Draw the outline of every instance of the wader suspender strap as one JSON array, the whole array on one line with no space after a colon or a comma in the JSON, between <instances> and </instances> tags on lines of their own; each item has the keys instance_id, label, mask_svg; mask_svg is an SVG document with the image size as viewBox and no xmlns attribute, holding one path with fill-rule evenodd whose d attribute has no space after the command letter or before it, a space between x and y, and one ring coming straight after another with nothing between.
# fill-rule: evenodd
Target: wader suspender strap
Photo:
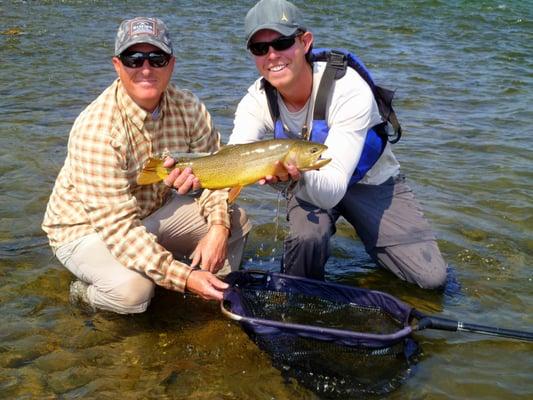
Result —
<instances>
[{"instance_id":1,"label":"wader suspender strap","mask_svg":"<svg viewBox=\"0 0 533 400\"><path fill-rule=\"evenodd\" d=\"M283 127L280 118L280 114L277 96L277 91L268 81L263 78L262 81L266 96L269 107L269 109L274 126L274 137L276 137L276 128L279 123L279 129L283 131ZM283 132L283 134L289 138L294 139L301 139L301 137L297 135L290 132Z\"/></svg>"},{"instance_id":2,"label":"wader suspender strap","mask_svg":"<svg viewBox=\"0 0 533 400\"><path fill-rule=\"evenodd\" d=\"M374 95L376 99L379 110L382 117L392 125L394 131L394 135L388 135L388 141L392 144L397 143L400 139L402 135L402 129L400 125L396 115L392 107L392 101L394 94L393 90L386 89L379 86L375 85L373 89Z\"/></svg>"},{"instance_id":3,"label":"wader suspender strap","mask_svg":"<svg viewBox=\"0 0 533 400\"><path fill-rule=\"evenodd\" d=\"M388 141L393 144L400 140L402 133L401 127L392 106L392 101L394 92L374 84L373 81L366 71L357 64L354 65L350 64L367 83L370 87L377 103L382 118L386 121L378 129L380 134L386 136ZM348 63L347 56L343 53L332 49L329 53L326 68L322 77L315 102L314 115L313 120L325 120L325 115L326 105L333 80L339 79L345 74ZM386 122L390 122L394 131L394 136L386 134Z\"/></svg>"},{"instance_id":4,"label":"wader suspender strap","mask_svg":"<svg viewBox=\"0 0 533 400\"><path fill-rule=\"evenodd\" d=\"M342 53L332 50L329 55L326 67L321 80L315 102L313 116L313 120L326 120L325 116L326 106L332 85L334 80L342 77L345 73L347 65L346 57Z\"/></svg>"},{"instance_id":5,"label":"wader suspender strap","mask_svg":"<svg viewBox=\"0 0 533 400\"><path fill-rule=\"evenodd\" d=\"M269 107L269 110L273 121L274 127L276 123L280 116L279 108L277 100L277 91L267 80L263 78L262 81Z\"/></svg>"}]
</instances>

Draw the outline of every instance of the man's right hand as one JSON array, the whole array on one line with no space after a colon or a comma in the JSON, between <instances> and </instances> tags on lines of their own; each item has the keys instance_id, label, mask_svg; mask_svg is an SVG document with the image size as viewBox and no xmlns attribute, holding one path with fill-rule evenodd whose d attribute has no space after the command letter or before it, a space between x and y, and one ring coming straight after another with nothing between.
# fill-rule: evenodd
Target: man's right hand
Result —
<instances>
[{"instance_id":1,"label":"man's right hand","mask_svg":"<svg viewBox=\"0 0 533 400\"><path fill-rule=\"evenodd\" d=\"M197 190L201 188L200 183L198 179L192 172L191 168L188 167L182 170L178 168L174 168L170 173L164 180L164 184L177 190L178 194L183 195L187 194L190 190ZM173 158L167 157L164 162L164 166L167 168L172 168L176 162Z\"/></svg>"},{"instance_id":2,"label":"man's right hand","mask_svg":"<svg viewBox=\"0 0 533 400\"><path fill-rule=\"evenodd\" d=\"M216 300L221 301L223 297L223 290L229 287L229 285L219 279L209 271L201 270L193 270L188 277L186 284L186 289L191 292L207 300Z\"/></svg>"},{"instance_id":3,"label":"man's right hand","mask_svg":"<svg viewBox=\"0 0 533 400\"><path fill-rule=\"evenodd\" d=\"M257 182L261 185L270 184L275 184L279 182L284 182L290 179L293 181L298 181L301 177L301 173L296 166L296 165L288 163L281 163L280 161L276 161L276 175L268 175Z\"/></svg>"}]
</instances>

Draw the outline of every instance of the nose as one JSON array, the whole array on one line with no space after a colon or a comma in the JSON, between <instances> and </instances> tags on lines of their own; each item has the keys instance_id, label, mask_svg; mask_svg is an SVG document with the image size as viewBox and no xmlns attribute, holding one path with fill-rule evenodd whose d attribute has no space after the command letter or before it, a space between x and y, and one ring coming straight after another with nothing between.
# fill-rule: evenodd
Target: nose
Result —
<instances>
[{"instance_id":1,"label":"nose","mask_svg":"<svg viewBox=\"0 0 533 400\"><path fill-rule=\"evenodd\" d=\"M270 57L274 58L278 57L279 53L273 46L269 45L268 47L268 51L266 55L266 57Z\"/></svg>"},{"instance_id":2,"label":"nose","mask_svg":"<svg viewBox=\"0 0 533 400\"><path fill-rule=\"evenodd\" d=\"M142 72L149 71L153 68L150 66L148 59L144 59L143 62L143 63L140 68Z\"/></svg>"}]
</instances>

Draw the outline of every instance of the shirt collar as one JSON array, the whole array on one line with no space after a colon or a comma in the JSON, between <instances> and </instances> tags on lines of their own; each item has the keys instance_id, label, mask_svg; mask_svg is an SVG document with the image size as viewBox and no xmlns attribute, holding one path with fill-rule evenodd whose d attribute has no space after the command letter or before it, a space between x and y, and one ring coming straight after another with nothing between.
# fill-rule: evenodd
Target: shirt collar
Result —
<instances>
[{"instance_id":1,"label":"shirt collar","mask_svg":"<svg viewBox=\"0 0 533 400\"><path fill-rule=\"evenodd\" d=\"M120 79L116 79L117 91L117 102L119 106L123 111L128 119L132 121L132 122L142 130L146 117L150 114L134 102L132 98L128 95L121 82Z\"/></svg>"}]
</instances>

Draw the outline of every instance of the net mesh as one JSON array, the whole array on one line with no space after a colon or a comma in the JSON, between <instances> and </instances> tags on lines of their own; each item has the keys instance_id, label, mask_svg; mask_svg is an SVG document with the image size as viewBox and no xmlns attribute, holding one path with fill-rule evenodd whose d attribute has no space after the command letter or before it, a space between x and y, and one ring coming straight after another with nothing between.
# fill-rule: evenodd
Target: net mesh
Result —
<instances>
[{"instance_id":1,"label":"net mesh","mask_svg":"<svg viewBox=\"0 0 533 400\"><path fill-rule=\"evenodd\" d=\"M257 318L287 323L309 325L375 334L391 334L403 328L403 324L381 308L373 306L364 306L353 303L340 303L323 298L299 293L275 291L271 290L261 290L255 289L242 289L240 292L242 304L249 314Z\"/></svg>"},{"instance_id":2,"label":"net mesh","mask_svg":"<svg viewBox=\"0 0 533 400\"><path fill-rule=\"evenodd\" d=\"M379 335L392 335L405 328L405 314L410 311L401 304L391 304L388 298L370 292L370 301L365 290L343 287L322 282L281 276L270 276L260 279L252 279L248 276L233 276L231 293L226 296L232 302L232 311L246 319L240 320L244 329L260 348L269 354L274 366L288 379L294 378L302 385L314 391L324 398L353 398L365 394L386 394L398 387L412 372L419 346L410 337L400 336L394 341L379 341ZM316 328L336 329L340 332L354 332L371 337L371 346L366 346L369 342L317 332Z\"/></svg>"},{"instance_id":3,"label":"net mesh","mask_svg":"<svg viewBox=\"0 0 533 400\"><path fill-rule=\"evenodd\" d=\"M416 343L401 343L382 349L371 349L341 345L330 342L318 341L312 338L305 338L288 334L280 334L279 336L259 335L250 332L250 337L256 342L259 347L269 354L274 367L280 370L284 377L288 379L294 379L303 386L327 398L340 398L344 399L357 397L363 394L386 394L400 386L412 373L412 368L415 363L415 352L410 357L406 352L406 348L410 347L412 351L416 351Z\"/></svg>"}]
</instances>

